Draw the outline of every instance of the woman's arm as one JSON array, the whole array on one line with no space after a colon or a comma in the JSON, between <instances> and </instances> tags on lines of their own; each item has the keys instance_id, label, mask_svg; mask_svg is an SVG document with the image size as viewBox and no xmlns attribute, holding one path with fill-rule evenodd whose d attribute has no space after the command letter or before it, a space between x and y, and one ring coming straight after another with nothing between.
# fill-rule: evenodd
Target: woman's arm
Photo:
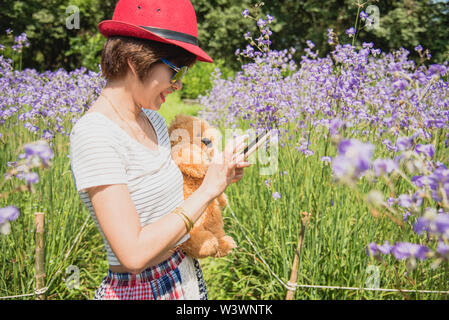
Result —
<instances>
[{"instance_id":1,"label":"woman's arm","mask_svg":"<svg viewBox=\"0 0 449 320\"><path fill-rule=\"evenodd\" d=\"M168 214L155 222L142 227L135 207L126 184L115 185L92 187L87 190L99 223L104 234L111 248L123 267L131 273L139 273L149 267L157 264L165 260L174 252L170 252L187 232L184 220L177 214ZM180 205L194 222L198 220L215 196L207 191L203 185Z\"/></svg>"}]
</instances>

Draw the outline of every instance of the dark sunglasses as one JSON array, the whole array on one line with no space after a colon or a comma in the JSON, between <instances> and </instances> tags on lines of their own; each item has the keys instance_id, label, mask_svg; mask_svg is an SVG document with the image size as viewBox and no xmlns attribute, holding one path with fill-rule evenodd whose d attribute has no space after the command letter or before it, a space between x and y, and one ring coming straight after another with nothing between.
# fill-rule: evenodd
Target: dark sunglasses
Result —
<instances>
[{"instance_id":1,"label":"dark sunglasses","mask_svg":"<svg viewBox=\"0 0 449 320\"><path fill-rule=\"evenodd\" d=\"M186 66L180 67L182 68L177 67L166 59L161 59L162 62L166 64L175 71L175 74L171 77L170 82L171 83L173 84L180 80L181 80L188 70L188 67Z\"/></svg>"}]
</instances>

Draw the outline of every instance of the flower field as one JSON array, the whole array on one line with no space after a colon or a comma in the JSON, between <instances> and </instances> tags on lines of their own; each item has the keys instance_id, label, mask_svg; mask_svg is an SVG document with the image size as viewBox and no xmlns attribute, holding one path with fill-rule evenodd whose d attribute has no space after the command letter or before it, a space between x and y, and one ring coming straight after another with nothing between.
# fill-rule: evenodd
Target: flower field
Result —
<instances>
[{"instance_id":1,"label":"flower field","mask_svg":"<svg viewBox=\"0 0 449 320\"><path fill-rule=\"evenodd\" d=\"M294 299L448 299L449 281L449 64L429 64L430 53L419 45L415 49L421 59L417 62L409 58L410 52L402 48L392 52L382 52L372 43L342 44L332 29L328 31L328 40L333 52L321 58L310 40L301 61L292 61L293 48L277 51L270 49L270 23L274 17L252 17L248 10L242 16L255 19L261 35L244 34L250 44L244 49L236 50L236 57L245 62L234 78L221 79L219 69L213 74L214 86L206 96L201 97L202 116L221 129L269 128L277 133L276 171L269 175L259 174L263 164L257 163L246 170L243 181L230 186L226 192L231 206L224 211L225 228L239 246L226 258L201 260L211 299L284 299L287 289L273 274L286 283L290 279L304 211L310 215L304 231L296 283L300 285L395 289L390 291L297 287ZM31 69L15 70L11 61L1 55L0 60L0 240L0 297L32 293L35 289L35 237L34 212L45 212L45 282L48 299L90 299L108 270L102 239L81 202L73 184L68 155L68 133L98 95L104 83L100 75L84 69L38 73ZM79 272L77 288L69 285L73 275L69 266L75 266ZM163 104L162 112L172 112L173 104ZM355 40L356 29L347 29L347 35ZM24 43L23 35L16 43Z\"/></svg>"}]
</instances>

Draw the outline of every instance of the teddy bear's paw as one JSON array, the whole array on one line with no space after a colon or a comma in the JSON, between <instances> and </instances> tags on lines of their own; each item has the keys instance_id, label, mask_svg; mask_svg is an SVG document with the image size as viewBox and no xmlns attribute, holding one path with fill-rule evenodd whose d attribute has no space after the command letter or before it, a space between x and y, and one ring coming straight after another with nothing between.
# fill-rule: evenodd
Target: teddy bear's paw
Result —
<instances>
[{"instance_id":1,"label":"teddy bear's paw","mask_svg":"<svg viewBox=\"0 0 449 320\"><path fill-rule=\"evenodd\" d=\"M219 247L217 252L216 257L223 257L229 254L233 248L236 248L237 246L233 238L229 236L225 236L219 239Z\"/></svg>"},{"instance_id":2,"label":"teddy bear's paw","mask_svg":"<svg viewBox=\"0 0 449 320\"><path fill-rule=\"evenodd\" d=\"M219 246L219 241L214 237L215 238L210 238L205 241L202 243L198 253L199 253L199 255L204 257L211 256L215 256Z\"/></svg>"}]
</instances>

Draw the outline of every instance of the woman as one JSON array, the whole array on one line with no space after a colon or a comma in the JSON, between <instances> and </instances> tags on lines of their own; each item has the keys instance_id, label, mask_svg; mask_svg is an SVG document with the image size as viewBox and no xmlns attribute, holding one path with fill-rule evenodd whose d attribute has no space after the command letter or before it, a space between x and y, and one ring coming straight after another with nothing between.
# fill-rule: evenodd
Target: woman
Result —
<instances>
[{"instance_id":1,"label":"woman","mask_svg":"<svg viewBox=\"0 0 449 320\"><path fill-rule=\"evenodd\" d=\"M233 154L242 147L246 137L240 137L227 146L209 167L201 187L188 198L183 200L183 177L170 155L170 142L165 121L157 112L169 94L182 88L181 78L189 67L197 61L213 62L211 58L198 47L196 17L192 4L187 0L122 0L117 3L112 20L104 21L99 24L100 32L108 38L102 52L101 65L107 84L89 110L73 127L70 138L72 172L79 195L90 212L105 241L109 266L108 274L104 279L96 293L94 299L207 299L207 293L199 263L176 247L188 239L188 230L200 217L211 201L224 192L229 184L239 181L243 175L243 169L251 164L241 159L234 159Z\"/></svg>"}]
</instances>

